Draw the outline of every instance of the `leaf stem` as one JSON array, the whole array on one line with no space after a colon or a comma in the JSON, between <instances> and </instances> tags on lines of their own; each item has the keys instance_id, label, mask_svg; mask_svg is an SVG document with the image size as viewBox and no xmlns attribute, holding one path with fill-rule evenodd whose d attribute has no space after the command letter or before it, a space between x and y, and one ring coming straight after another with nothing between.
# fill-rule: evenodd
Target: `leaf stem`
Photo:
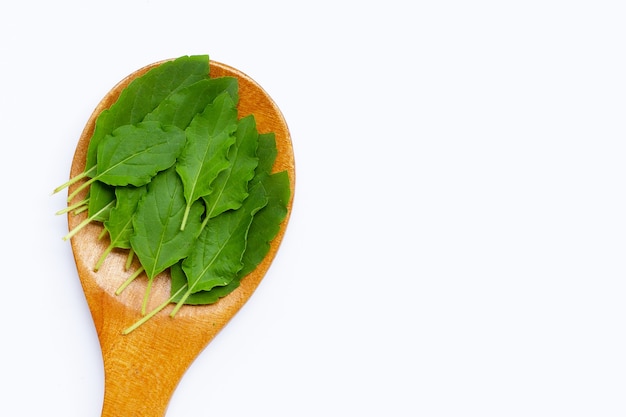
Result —
<instances>
[{"instance_id":1,"label":"leaf stem","mask_svg":"<svg viewBox=\"0 0 626 417\"><path fill-rule=\"evenodd\" d=\"M177 303L176 305L170 314L170 317L174 317L183 305L187 298L191 295L193 289L189 288L188 288L184 295L181 298ZM189 284L185 284L186 287Z\"/></svg>"},{"instance_id":2,"label":"leaf stem","mask_svg":"<svg viewBox=\"0 0 626 417\"><path fill-rule=\"evenodd\" d=\"M122 331L122 335L126 335L137 329L139 327L157 314L171 303L182 291L186 289L187 284L183 285L176 293L172 295L165 301L149 313L136 322L131 326Z\"/></svg>"},{"instance_id":3,"label":"leaf stem","mask_svg":"<svg viewBox=\"0 0 626 417\"><path fill-rule=\"evenodd\" d=\"M132 282L144 271L144 267L139 267L116 291L115 294L118 295Z\"/></svg>"},{"instance_id":4,"label":"leaf stem","mask_svg":"<svg viewBox=\"0 0 626 417\"><path fill-rule=\"evenodd\" d=\"M125 266L125 270L129 270L133 261L134 255L134 250L131 248L128 253L128 254Z\"/></svg>"},{"instance_id":5,"label":"leaf stem","mask_svg":"<svg viewBox=\"0 0 626 417\"><path fill-rule=\"evenodd\" d=\"M147 306L150 296L153 280L154 279L149 279L148 282L144 295L143 301L142 303L141 314L144 315L146 314Z\"/></svg>"},{"instance_id":6,"label":"leaf stem","mask_svg":"<svg viewBox=\"0 0 626 417\"><path fill-rule=\"evenodd\" d=\"M87 204L88 200L89 199L85 199L81 201L77 203L76 203L56 212L55 214L57 215L61 215L80 208L82 206Z\"/></svg>"},{"instance_id":7,"label":"leaf stem","mask_svg":"<svg viewBox=\"0 0 626 417\"><path fill-rule=\"evenodd\" d=\"M202 232L206 226L209 220L210 220L209 213L207 213L207 214L203 220L200 226L198 234L202 233Z\"/></svg>"},{"instance_id":8,"label":"leaf stem","mask_svg":"<svg viewBox=\"0 0 626 417\"><path fill-rule=\"evenodd\" d=\"M88 210L89 206L88 201L88 199L87 199L84 205L82 205L75 210L73 214L76 215L77 215L83 212L84 211Z\"/></svg>"},{"instance_id":9,"label":"leaf stem","mask_svg":"<svg viewBox=\"0 0 626 417\"><path fill-rule=\"evenodd\" d=\"M206 226L210 219L214 217L213 212L215 208L215 204L213 204L210 208L209 206L205 204L206 205L205 210L205 216L201 224L198 234L200 234Z\"/></svg>"},{"instance_id":10,"label":"leaf stem","mask_svg":"<svg viewBox=\"0 0 626 417\"><path fill-rule=\"evenodd\" d=\"M76 195L86 188L98 179L94 177L85 182L78 187L71 193L69 195L67 199L68 202L72 201Z\"/></svg>"},{"instance_id":11,"label":"leaf stem","mask_svg":"<svg viewBox=\"0 0 626 417\"><path fill-rule=\"evenodd\" d=\"M98 271L102 265L109 254L110 254L114 247L111 243L105 250L97 262L94 266L94 271Z\"/></svg>"},{"instance_id":12,"label":"leaf stem","mask_svg":"<svg viewBox=\"0 0 626 417\"><path fill-rule=\"evenodd\" d=\"M70 186L80 180L91 174L92 171L96 169L96 166L92 166L89 170L84 171L81 173L70 179L70 180L54 189L52 194L54 194Z\"/></svg>"},{"instance_id":13,"label":"leaf stem","mask_svg":"<svg viewBox=\"0 0 626 417\"><path fill-rule=\"evenodd\" d=\"M113 205L114 201L112 201L101 209L96 213L92 216L87 218L84 220L70 231L67 235L62 238L67 241L67 240L71 239L74 235L88 224L95 218L104 211L109 208L109 206Z\"/></svg>"},{"instance_id":14,"label":"leaf stem","mask_svg":"<svg viewBox=\"0 0 626 417\"><path fill-rule=\"evenodd\" d=\"M191 207L191 204L188 203L185 210L181 225L180 229L182 232L185 228L190 211Z\"/></svg>"}]
</instances>

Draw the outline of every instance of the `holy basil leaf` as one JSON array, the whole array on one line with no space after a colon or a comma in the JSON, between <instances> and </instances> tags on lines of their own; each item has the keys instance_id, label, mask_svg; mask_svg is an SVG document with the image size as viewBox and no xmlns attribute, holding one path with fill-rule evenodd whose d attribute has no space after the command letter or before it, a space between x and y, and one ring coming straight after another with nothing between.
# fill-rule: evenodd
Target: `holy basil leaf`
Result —
<instances>
[{"instance_id":1,"label":"holy basil leaf","mask_svg":"<svg viewBox=\"0 0 626 417\"><path fill-rule=\"evenodd\" d=\"M108 219L104 222L104 226L109 234L111 246L115 248L131 249L130 238L133 231L133 226L132 221L139 202L147 191L147 186L138 187L129 186L125 187L115 187L116 204L114 208L110 211Z\"/></svg>"},{"instance_id":2,"label":"holy basil leaf","mask_svg":"<svg viewBox=\"0 0 626 417\"><path fill-rule=\"evenodd\" d=\"M102 222L108 219L110 211L113 207L115 203L115 189L112 187L99 181L94 181L91 185L89 189L88 211L89 217L92 221L97 221Z\"/></svg>"},{"instance_id":3,"label":"holy basil leaf","mask_svg":"<svg viewBox=\"0 0 626 417\"><path fill-rule=\"evenodd\" d=\"M262 175L259 181L263 186L266 191L268 201L267 205L257 212L254 217L247 236L248 243L242 259L243 263L243 267L238 274L240 278L251 272L262 261L269 251L271 240L276 236L287 213L287 204L291 194L288 175L286 171L282 171L271 175Z\"/></svg>"},{"instance_id":4,"label":"holy basil leaf","mask_svg":"<svg viewBox=\"0 0 626 417\"><path fill-rule=\"evenodd\" d=\"M229 166L227 156L229 149L236 139L231 135L237 127L237 111L235 104L227 93L223 93L213 103L208 105L203 112L197 115L185 131L186 137L186 142L176 165L176 170L182 179L187 206L181 227L184 229L187 215L193 203L201 197L211 194L211 185L218 174Z\"/></svg>"},{"instance_id":5,"label":"holy basil leaf","mask_svg":"<svg viewBox=\"0 0 626 417\"><path fill-rule=\"evenodd\" d=\"M188 296L194 292L210 290L214 287L226 285L235 277L243 265L241 260L246 247L248 230L255 213L267 204L264 187L260 184L251 191L240 209L227 212L212 219L202 231L187 257L182 263L182 267L188 280L188 287L186 292L179 301L177 307L183 304Z\"/></svg>"},{"instance_id":6,"label":"holy basil leaf","mask_svg":"<svg viewBox=\"0 0 626 417\"><path fill-rule=\"evenodd\" d=\"M260 173L265 173L270 174L271 172L277 156L277 151L275 137L275 133L267 133L263 134L259 134L257 151L258 165L255 171L257 176Z\"/></svg>"},{"instance_id":7,"label":"holy basil leaf","mask_svg":"<svg viewBox=\"0 0 626 417\"><path fill-rule=\"evenodd\" d=\"M101 222L107 219L110 211L114 205L115 201L113 191L107 186L97 181L92 184L96 195L92 198L89 198L86 203L82 202L76 209L79 213L87 209L88 211L88 217L72 229L68 234L63 237L64 240L68 240L90 223L94 221L99 221Z\"/></svg>"},{"instance_id":8,"label":"holy basil leaf","mask_svg":"<svg viewBox=\"0 0 626 417\"><path fill-rule=\"evenodd\" d=\"M254 171L258 163L256 153L258 145L258 134L255 120L253 116L247 116L239 120L235 136L235 143L231 148L228 155L231 164L224 171L220 172L212 185L212 193L203 197L207 208L207 214L205 222L209 219L231 209L238 209L248 194L248 183L254 176Z\"/></svg>"},{"instance_id":9,"label":"holy basil leaf","mask_svg":"<svg viewBox=\"0 0 626 417\"><path fill-rule=\"evenodd\" d=\"M115 206L109 211L108 218L102 222L109 236L109 244L95 265L94 269L98 270L112 250L116 248L125 249L131 249L130 238L133 231L132 220L139 201L145 193L147 188L146 186L138 187L129 186L125 187L115 187Z\"/></svg>"},{"instance_id":10,"label":"holy basil leaf","mask_svg":"<svg viewBox=\"0 0 626 417\"><path fill-rule=\"evenodd\" d=\"M250 181L250 186L260 182L264 186L269 203L255 215L248 234L248 244L242 260L244 265L238 276L239 280L254 270L269 252L271 240L276 236L287 213L287 205L291 195L290 180L286 171L271 174L277 155L275 137L273 133L259 135L259 145L257 151L259 162L256 169L254 178Z\"/></svg>"},{"instance_id":11,"label":"holy basil leaf","mask_svg":"<svg viewBox=\"0 0 626 417\"><path fill-rule=\"evenodd\" d=\"M242 258L242 267L234 278L225 285L219 285L207 290L196 291L185 298L184 304L197 305L211 304L226 296L239 287L242 279L256 268L268 253L270 248L269 244L279 231L280 225L287 213L287 205L290 195L289 179L286 171L270 175L263 174L258 180L264 186L268 199L268 204L255 213L247 235L246 249ZM182 293L181 289L189 284L187 277L179 262L170 269L171 275L171 295ZM172 302L180 302L183 298L182 294L173 297Z\"/></svg>"},{"instance_id":12,"label":"holy basil leaf","mask_svg":"<svg viewBox=\"0 0 626 417\"><path fill-rule=\"evenodd\" d=\"M239 286L240 281L236 276L229 284L222 286L217 286L207 291L200 291L187 295L183 304L192 305L204 305L216 303L221 298L229 294ZM180 262L170 267L171 283L171 292L172 296L171 301L175 303L179 302L183 297L183 295L188 285L188 281Z\"/></svg>"},{"instance_id":13,"label":"holy basil leaf","mask_svg":"<svg viewBox=\"0 0 626 417\"><path fill-rule=\"evenodd\" d=\"M203 208L201 203L193 205L188 220L189 227L183 231L179 230L186 204L184 199L182 182L173 167L158 174L148 185L146 194L138 203L137 210L133 219L133 233L130 238L130 242L133 249L150 279L187 256L196 237L199 229Z\"/></svg>"},{"instance_id":14,"label":"holy basil leaf","mask_svg":"<svg viewBox=\"0 0 626 417\"><path fill-rule=\"evenodd\" d=\"M142 121L146 115L154 110L167 97L178 90L208 77L209 71L209 60L207 54L197 56L184 56L174 60L166 62L153 68L140 77L137 78L124 88L116 102L107 109L101 112L95 124L94 133L90 141L87 157L86 171L96 164L96 150L101 140L117 128L124 125L135 124Z\"/></svg>"},{"instance_id":15,"label":"holy basil leaf","mask_svg":"<svg viewBox=\"0 0 626 417\"><path fill-rule=\"evenodd\" d=\"M139 186L147 184L158 172L173 166L185 143L185 134L183 130L173 126L164 126L157 122L142 122L136 125L126 125L115 130L112 134L105 137L98 149L98 158L96 178L100 181L113 186L124 186L129 185Z\"/></svg>"},{"instance_id":16,"label":"holy basil leaf","mask_svg":"<svg viewBox=\"0 0 626 417\"><path fill-rule=\"evenodd\" d=\"M204 79L188 86L174 93L166 99L153 111L145 117L144 121L158 121L165 125L171 125L176 126L182 129L186 129L197 114L203 112L207 105L211 104L218 96L224 93L228 93L234 103L238 103L238 83L235 77L220 77L218 78Z\"/></svg>"}]
</instances>

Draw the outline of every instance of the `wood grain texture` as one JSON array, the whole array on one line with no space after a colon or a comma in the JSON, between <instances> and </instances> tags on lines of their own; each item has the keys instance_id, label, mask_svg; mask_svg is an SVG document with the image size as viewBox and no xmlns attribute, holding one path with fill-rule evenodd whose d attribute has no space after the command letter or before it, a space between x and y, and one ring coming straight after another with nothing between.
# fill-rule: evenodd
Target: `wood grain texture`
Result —
<instances>
[{"instance_id":1,"label":"wood grain texture","mask_svg":"<svg viewBox=\"0 0 626 417\"><path fill-rule=\"evenodd\" d=\"M197 356L239 310L254 292L271 264L282 240L291 211L295 187L295 166L290 134L286 123L280 111L268 94L256 83L240 71L221 63L210 61L211 77L234 76L239 80L240 101L238 107L240 117L253 113L260 133L275 132L278 150L274 171L288 171L291 183L291 198L288 204L288 213L278 234L271 244L270 252L256 270L243 279L239 288L215 304L207 306L184 306L174 318L169 317L173 304L128 335L122 335L122 331L141 318L140 308L146 283L146 278L137 278L120 296L114 292L138 265L134 265L130 271L125 270L127 251L113 251L97 273L93 271L93 267L109 243L107 239L98 239L103 227L98 224L90 224L70 240L79 277L93 318L101 346L105 375L105 389L102 417L163 417L171 397L182 376ZM116 85L101 101L90 118L78 142L70 173L71 178L84 170L88 142L93 134L95 121L100 112L114 104L122 90L134 79L163 62L157 62L133 73ZM164 273L154 279L148 312L169 297L169 277ZM70 230L86 218L86 214L75 215L70 213L67 220ZM77 183L68 189L70 193L81 183Z\"/></svg>"}]
</instances>

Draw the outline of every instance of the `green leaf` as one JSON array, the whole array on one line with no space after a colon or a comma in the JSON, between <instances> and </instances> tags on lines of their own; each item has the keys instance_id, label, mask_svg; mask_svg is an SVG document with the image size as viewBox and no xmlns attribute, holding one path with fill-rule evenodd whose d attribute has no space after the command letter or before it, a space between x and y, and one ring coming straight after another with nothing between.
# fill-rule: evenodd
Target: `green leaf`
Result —
<instances>
[{"instance_id":1,"label":"green leaf","mask_svg":"<svg viewBox=\"0 0 626 417\"><path fill-rule=\"evenodd\" d=\"M200 291L187 295L183 304L192 305L201 305L212 304L216 302L221 298L229 294L239 286L240 280L235 277L230 283L224 286L217 286L207 291ZM179 302L182 298L188 284L187 278L183 270L180 262L170 267L171 279L171 301L175 303Z\"/></svg>"},{"instance_id":2,"label":"green leaf","mask_svg":"<svg viewBox=\"0 0 626 417\"><path fill-rule=\"evenodd\" d=\"M116 204L114 208L110 211L108 219L104 221L104 225L109 235L112 247L116 248L131 249L130 240L133 230L133 226L132 221L139 202L148 190L146 186L139 187L127 186L125 187L115 187Z\"/></svg>"},{"instance_id":3,"label":"green leaf","mask_svg":"<svg viewBox=\"0 0 626 417\"><path fill-rule=\"evenodd\" d=\"M220 77L212 79L204 79L177 91L165 100L153 111L145 117L144 121L158 121L165 125L171 125L176 126L182 129L186 129L196 115L200 113L219 96L225 92L229 94L235 104L238 102L238 83L235 77Z\"/></svg>"},{"instance_id":4,"label":"green leaf","mask_svg":"<svg viewBox=\"0 0 626 417\"><path fill-rule=\"evenodd\" d=\"M130 185L139 186L147 184L158 172L173 166L185 143L185 134L183 130L173 126L163 126L157 122L142 122L136 125L126 125L115 130L112 134L105 137L98 150L97 174L93 177L100 181L113 186L123 186Z\"/></svg>"},{"instance_id":5,"label":"green leaf","mask_svg":"<svg viewBox=\"0 0 626 417\"><path fill-rule=\"evenodd\" d=\"M103 222L108 218L115 201L115 189L112 187L99 181L95 181L91 185L89 189L88 214L91 219L95 221Z\"/></svg>"},{"instance_id":6,"label":"green leaf","mask_svg":"<svg viewBox=\"0 0 626 417\"><path fill-rule=\"evenodd\" d=\"M231 209L238 209L248 194L248 183L254 176L254 172L258 162L256 154L258 143L258 134L255 120L253 116L247 116L239 120L235 136L235 143L231 148L228 155L230 166L219 174L212 185L212 193L207 196L203 197L207 208L207 220Z\"/></svg>"},{"instance_id":7,"label":"green leaf","mask_svg":"<svg viewBox=\"0 0 626 417\"><path fill-rule=\"evenodd\" d=\"M264 258L267 254L270 248L270 243L278 233L281 224L287 213L287 205L291 194L288 174L285 170L278 173L270 175L263 174L259 180L266 191L268 199L267 205L257 212L254 217L247 236L248 242L246 249L242 259L243 266L239 273L240 278L253 271Z\"/></svg>"},{"instance_id":8,"label":"green leaf","mask_svg":"<svg viewBox=\"0 0 626 417\"><path fill-rule=\"evenodd\" d=\"M269 252L271 242L280 230L280 226L287 213L287 205L291 195L288 173L285 171L270 175L277 155L275 137L273 133L259 134L257 151L258 161L254 177L250 183L251 187L258 183L262 183L268 200L268 204L255 213L247 235L246 248L242 257L242 268L228 284L214 287L207 291L205 290L195 292L186 297L184 304L197 305L211 304L226 296L239 287L241 280L256 268ZM171 268L172 283L171 294L179 294L173 298L173 302L179 302L183 298L181 289L188 284L186 274L178 263Z\"/></svg>"},{"instance_id":9,"label":"green leaf","mask_svg":"<svg viewBox=\"0 0 626 417\"><path fill-rule=\"evenodd\" d=\"M103 221L105 228L109 235L109 244L95 265L94 270L98 270L101 266L110 252L115 248L126 249L131 249L130 241L130 237L133 231L132 219L134 215L139 201L147 191L147 186L138 187L129 186L125 187L115 187L115 206L109 211L108 218Z\"/></svg>"},{"instance_id":10,"label":"green leaf","mask_svg":"<svg viewBox=\"0 0 626 417\"><path fill-rule=\"evenodd\" d=\"M260 173L265 173L270 174L271 172L277 156L277 150L275 138L275 133L266 133L264 134L260 134L258 140L257 156L259 161L255 171L257 176Z\"/></svg>"},{"instance_id":11,"label":"green leaf","mask_svg":"<svg viewBox=\"0 0 626 417\"><path fill-rule=\"evenodd\" d=\"M189 227L183 231L179 230L186 204L183 193L182 182L173 167L158 174L148 185L146 195L139 201L136 213L133 219L133 227L134 231L130 238L131 245L150 279L177 262L187 256L198 231L203 208L201 203L195 204L192 209L188 219Z\"/></svg>"},{"instance_id":12,"label":"green leaf","mask_svg":"<svg viewBox=\"0 0 626 417\"><path fill-rule=\"evenodd\" d=\"M98 181L94 181L90 190L90 196L87 203L88 213L88 217L72 229L63 239L68 240L90 223L94 221L104 221L108 218L110 211L114 206L115 200L115 195L112 188Z\"/></svg>"},{"instance_id":13,"label":"green leaf","mask_svg":"<svg viewBox=\"0 0 626 417\"><path fill-rule=\"evenodd\" d=\"M248 234L248 243L243 258L244 265L238 275L239 280L254 270L267 254L270 248L270 243L278 233L281 224L288 212L287 205L291 196L290 180L287 171L271 174L277 155L276 141L274 133L259 134L259 145L257 151L259 162L254 177L250 183L250 187L259 182L264 186L269 203L255 215Z\"/></svg>"},{"instance_id":14,"label":"green leaf","mask_svg":"<svg viewBox=\"0 0 626 417\"><path fill-rule=\"evenodd\" d=\"M290 195L289 178L286 171L270 175L263 175L259 180L264 186L268 199L267 205L255 213L247 235L247 244L242 260L243 267L228 284L214 287L207 291L198 291L186 297L184 304L197 305L211 304L226 296L239 287L242 279L256 268L269 252L271 242L277 234L287 213L287 205ZM189 283L180 263L171 267L171 293L173 297L172 302L180 302L182 295L180 290Z\"/></svg>"},{"instance_id":15,"label":"green leaf","mask_svg":"<svg viewBox=\"0 0 626 417\"><path fill-rule=\"evenodd\" d=\"M167 97L178 90L208 77L209 71L209 60L207 54L197 56L184 56L177 59L160 64L134 80L126 87L122 91L116 102L107 109L101 112L95 124L95 128L89 145L86 166L86 171L96 164L96 150L101 140L120 126L141 122L147 114L151 112Z\"/></svg>"},{"instance_id":16,"label":"green leaf","mask_svg":"<svg viewBox=\"0 0 626 417\"><path fill-rule=\"evenodd\" d=\"M264 187L260 184L251 191L249 196L239 210L231 211L225 213L212 219L202 231L186 259L182 263L182 267L188 280L188 290L181 298L172 314L182 305L190 294L199 291L206 291L218 286L226 285L236 277L238 271L242 268L243 264L241 260L246 247L248 230L256 212L267 204Z\"/></svg>"},{"instance_id":17,"label":"green leaf","mask_svg":"<svg viewBox=\"0 0 626 417\"><path fill-rule=\"evenodd\" d=\"M231 135L237 127L237 110L231 98L227 93L223 93L213 103L208 105L202 114L197 115L186 130L186 142L176 165L176 169L183 181L184 193L187 203L186 214L188 214L192 204L200 198L211 193L211 185L219 173L229 166L227 156L229 149L236 139ZM186 215L181 228L185 228Z\"/></svg>"}]
</instances>

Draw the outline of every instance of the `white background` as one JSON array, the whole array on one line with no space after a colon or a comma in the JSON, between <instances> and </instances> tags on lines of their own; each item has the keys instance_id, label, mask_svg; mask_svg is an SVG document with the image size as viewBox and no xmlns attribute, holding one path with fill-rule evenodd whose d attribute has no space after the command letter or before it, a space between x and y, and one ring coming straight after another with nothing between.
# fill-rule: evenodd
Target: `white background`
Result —
<instances>
[{"instance_id":1,"label":"white background","mask_svg":"<svg viewBox=\"0 0 626 417\"><path fill-rule=\"evenodd\" d=\"M292 134L297 166L297 193L290 224L277 259L252 299L191 367L172 399L167 417L198 416L604 416L626 416L626 7L622 1L339 1L294 2L266 1L24 1L4 2L0 7L0 115L2 199L0 217L3 245L0 364L0 416L99 416L104 382L99 347L76 274L69 244L61 240L67 229L66 218L53 215L65 202L50 190L66 180L75 144L90 113L104 94L125 75L151 62L187 54L208 54L247 73L265 88L283 111Z\"/></svg>"}]
</instances>

